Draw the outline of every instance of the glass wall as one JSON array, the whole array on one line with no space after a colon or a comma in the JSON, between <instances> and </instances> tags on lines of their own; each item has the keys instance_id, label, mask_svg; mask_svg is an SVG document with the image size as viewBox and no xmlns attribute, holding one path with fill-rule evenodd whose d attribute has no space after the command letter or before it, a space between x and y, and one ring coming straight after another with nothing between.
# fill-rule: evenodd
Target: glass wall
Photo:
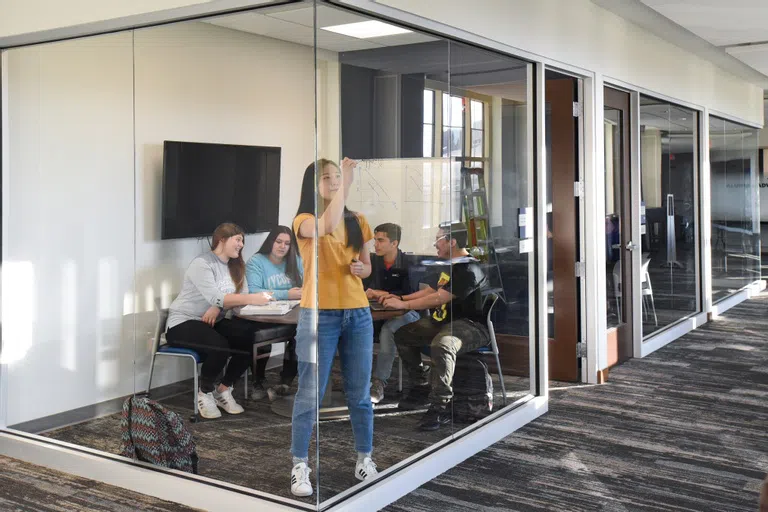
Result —
<instances>
[{"instance_id":1,"label":"glass wall","mask_svg":"<svg viewBox=\"0 0 768 512\"><path fill-rule=\"evenodd\" d=\"M711 245L712 255L712 287L713 303L722 299L760 278L760 230L758 180L758 130L716 117L710 116L711 217L712 221Z\"/></svg>"},{"instance_id":2,"label":"glass wall","mask_svg":"<svg viewBox=\"0 0 768 512\"><path fill-rule=\"evenodd\" d=\"M201 476L265 493L289 503L317 506L398 469L397 465L499 410L532 397L532 346L533 201L532 64L326 6L302 3L8 51L9 167L4 170L9 201L4 202L3 362L7 369L7 424L12 428L130 458L124 443L137 436L136 412L147 397L181 419L195 443Z\"/></svg>"},{"instance_id":3,"label":"glass wall","mask_svg":"<svg viewBox=\"0 0 768 512\"><path fill-rule=\"evenodd\" d=\"M693 110L641 95L640 100L641 234L642 244L642 259L639 279L642 292L643 337L647 336L689 315L701 311L696 277L700 269L696 247L698 226L698 211L696 203L698 196L698 113Z\"/></svg>"}]
</instances>

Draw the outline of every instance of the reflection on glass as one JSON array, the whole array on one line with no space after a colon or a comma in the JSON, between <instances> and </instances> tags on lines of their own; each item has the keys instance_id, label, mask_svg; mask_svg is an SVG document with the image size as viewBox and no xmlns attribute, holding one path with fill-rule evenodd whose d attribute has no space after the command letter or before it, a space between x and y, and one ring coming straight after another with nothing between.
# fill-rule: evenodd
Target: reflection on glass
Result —
<instances>
[{"instance_id":1,"label":"reflection on glass","mask_svg":"<svg viewBox=\"0 0 768 512\"><path fill-rule=\"evenodd\" d=\"M621 247L621 229L623 173L622 152L622 111L611 108L604 108L604 136L605 144L604 167L606 216L605 220L606 272L607 328L614 328L627 321L625 312L624 299L621 283L622 275L622 263L627 259Z\"/></svg>"},{"instance_id":2,"label":"reflection on glass","mask_svg":"<svg viewBox=\"0 0 768 512\"><path fill-rule=\"evenodd\" d=\"M696 284L696 274L699 267L696 260L697 211L695 205L698 170L698 119L695 111L641 95L640 104L641 199L641 221L642 259L639 279L642 296L643 335L646 336L700 310Z\"/></svg>"},{"instance_id":3,"label":"reflection on glass","mask_svg":"<svg viewBox=\"0 0 768 512\"><path fill-rule=\"evenodd\" d=\"M721 300L756 280L760 278L760 260L759 247L760 229L758 183L758 130L710 115L711 216L712 220L711 244L712 256L712 289L713 301Z\"/></svg>"}]
</instances>

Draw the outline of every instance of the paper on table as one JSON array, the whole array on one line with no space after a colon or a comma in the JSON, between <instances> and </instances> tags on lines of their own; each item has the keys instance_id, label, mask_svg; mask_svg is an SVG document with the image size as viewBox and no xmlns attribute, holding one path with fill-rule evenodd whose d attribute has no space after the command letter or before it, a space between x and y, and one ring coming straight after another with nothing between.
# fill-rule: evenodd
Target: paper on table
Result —
<instances>
[{"instance_id":1,"label":"paper on table","mask_svg":"<svg viewBox=\"0 0 768 512\"><path fill-rule=\"evenodd\" d=\"M283 301L277 301L271 302L265 305L248 305L241 308L240 315L248 316L261 315L282 315L286 314L294 307L299 304L300 300L287 300Z\"/></svg>"}]
</instances>

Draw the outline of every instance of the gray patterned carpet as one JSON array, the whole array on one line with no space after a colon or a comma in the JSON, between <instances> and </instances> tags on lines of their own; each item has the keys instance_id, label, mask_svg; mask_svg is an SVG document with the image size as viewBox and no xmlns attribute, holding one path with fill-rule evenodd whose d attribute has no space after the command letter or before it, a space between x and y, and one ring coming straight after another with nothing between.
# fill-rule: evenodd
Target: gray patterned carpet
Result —
<instances>
[{"instance_id":1,"label":"gray patterned carpet","mask_svg":"<svg viewBox=\"0 0 768 512\"><path fill-rule=\"evenodd\" d=\"M768 294L729 310L724 316L646 358L631 361L612 371L607 385L553 389L549 414L449 471L386 508L390 512L511 511L757 511L758 489L768 467ZM103 490L108 487L44 470L45 478L38 480L41 469L17 462L10 464L5 463L0 489L1 510L121 510L121 491ZM142 501L126 491L122 496L130 495L134 510L186 510L146 498ZM82 500L83 508L52 508L57 494ZM326 431L329 448L342 440L330 425ZM413 436L410 441L416 446L426 441ZM114 499L116 504L105 507L103 499ZM418 446L392 447L407 451ZM388 451L378 444L381 455Z\"/></svg>"},{"instance_id":2,"label":"gray patterned carpet","mask_svg":"<svg viewBox=\"0 0 768 512\"><path fill-rule=\"evenodd\" d=\"M61 512L80 511L103 512L133 512L137 511L156 512L193 512L194 509L139 494L134 492L30 464L6 457L0 456L0 465L3 469L0 473L0 509L4 512Z\"/></svg>"},{"instance_id":3,"label":"gray patterned carpet","mask_svg":"<svg viewBox=\"0 0 768 512\"><path fill-rule=\"evenodd\" d=\"M389 512L457 511L552 511L756 511L760 484L768 469L768 296L763 295L734 308L723 316L646 358L632 360L611 372L607 385L553 390L549 414L477 455L385 509Z\"/></svg>"}]
</instances>

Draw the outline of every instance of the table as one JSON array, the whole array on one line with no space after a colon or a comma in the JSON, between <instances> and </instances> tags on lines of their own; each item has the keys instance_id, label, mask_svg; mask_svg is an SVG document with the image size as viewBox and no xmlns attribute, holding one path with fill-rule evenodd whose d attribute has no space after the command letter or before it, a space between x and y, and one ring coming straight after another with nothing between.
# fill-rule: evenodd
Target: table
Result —
<instances>
[{"instance_id":1,"label":"table","mask_svg":"<svg viewBox=\"0 0 768 512\"><path fill-rule=\"evenodd\" d=\"M334 391L328 386L319 410L320 420L336 419L347 416L346 399L342 391ZM296 325L298 321L300 308L297 306L284 315L240 315L244 319L266 323L289 325ZM284 396L271 403L271 410L276 414L283 417L292 417L293 403L294 396ZM391 319L405 314L406 310L371 310L373 321L379 321ZM263 346L267 342L260 342L258 346Z\"/></svg>"},{"instance_id":2,"label":"table","mask_svg":"<svg viewBox=\"0 0 768 512\"><path fill-rule=\"evenodd\" d=\"M239 315L240 317L248 320L266 323L289 325L296 325L298 322L300 307L297 306L284 315ZM393 318L403 315L407 310L400 310L389 309L385 310L371 310L373 321L387 320Z\"/></svg>"}]
</instances>

